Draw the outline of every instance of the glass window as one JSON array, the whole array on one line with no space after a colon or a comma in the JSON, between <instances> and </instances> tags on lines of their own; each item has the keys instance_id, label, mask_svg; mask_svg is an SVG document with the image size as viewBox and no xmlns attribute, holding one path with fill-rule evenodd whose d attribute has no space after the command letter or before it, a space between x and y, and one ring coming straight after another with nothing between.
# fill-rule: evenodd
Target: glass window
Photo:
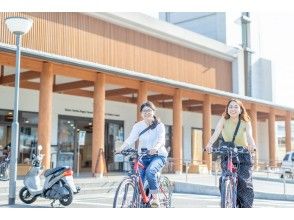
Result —
<instances>
[{"instance_id":1,"label":"glass window","mask_svg":"<svg viewBox=\"0 0 294 220\"><path fill-rule=\"evenodd\" d=\"M67 152L72 152L74 151L75 133L75 124L74 120L70 119L60 119L59 122L58 143L60 151Z\"/></svg>"},{"instance_id":2,"label":"glass window","mask_svg":"<svg viewBox=\"0 0 294 220\"><path fill-rule=\"evenodd\" d=\"M18 162L23 163L31 159L32 155L36 149L38 132L38 113L26 112L19 112L19 120L20 128L19 139ZM0 148L4 147L11 144L11 131L12 133L11 125L13 121L13 111L9 110L0 110Z\"/></svg>"},{"instance_id":3,"label":"glass window","mask_svg":"<svg viewBox=\"0 0 294 220\"><path fill-rule=\"evenodd\" d=\"M19 158L18 156L19 163L26 163L27 161L32 159L32 154L37 152L36 151L36 150L38 139L37 140L38 134L38 113L26 112L22 112L21 111L19 120L20 124L19 151Z\"/></svg>"}]
</instances>

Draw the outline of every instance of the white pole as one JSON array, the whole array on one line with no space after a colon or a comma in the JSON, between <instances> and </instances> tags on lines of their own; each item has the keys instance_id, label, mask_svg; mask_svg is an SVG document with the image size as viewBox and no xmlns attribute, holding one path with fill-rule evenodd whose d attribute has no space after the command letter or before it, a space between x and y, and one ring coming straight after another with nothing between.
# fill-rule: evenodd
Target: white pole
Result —
<instances>
[{"instance_id":1,"label":"white pole","mask_svg":"<svg viewBox=\"0 0 294 220\"><path fill-rule=\"evenodd\" d=\"M18 116L19 94L19 90L20 68L20 56L21 52L20 50L21 40L21 36L20 34L16 34L16 44L17 48L16 53L16 63L15 84L14 105L14 110L12 127L11 144L11 163L9 177L10 175L9 186L9 205L15 205L16 190L17 168L18 143L19 139L19 129Z\"/></svg>"}]
</instances>

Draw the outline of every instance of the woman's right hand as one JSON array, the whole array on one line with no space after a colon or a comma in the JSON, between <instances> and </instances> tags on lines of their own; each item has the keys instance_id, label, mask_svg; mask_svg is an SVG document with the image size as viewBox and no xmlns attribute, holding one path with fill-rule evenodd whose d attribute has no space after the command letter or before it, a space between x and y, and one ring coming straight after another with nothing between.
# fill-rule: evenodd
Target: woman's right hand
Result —
<instances>
[{"instance_id":1,"label":"woman's right hand","mask_svg":"<svg viewBox=\"0 0 294 220\"><path fill-rule=\"evenodd\" d=\"M213 152L212 151L212 145L211 144L207 144L205 148L205 150L209 153Z\"/></svg>"}]
</instances>

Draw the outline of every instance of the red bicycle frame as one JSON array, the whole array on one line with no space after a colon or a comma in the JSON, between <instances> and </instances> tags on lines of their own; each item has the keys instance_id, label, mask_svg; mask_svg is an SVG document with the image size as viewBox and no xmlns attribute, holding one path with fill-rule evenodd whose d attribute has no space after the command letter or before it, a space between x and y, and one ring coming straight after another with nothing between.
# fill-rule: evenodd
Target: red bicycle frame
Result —
<instances>
[{"instance_id":1,"label":"red bicycle frame","mask_svg":"<svg viewBox=\"0 0 294 220\"><path fill-rule=\"evenodd\" d=\"M140 168L144 169L144 165L136 158L135 160L134 158L134 170L139 180L138 179L139 187L139 191L142 197L143 201L145 204L149 202L149 198L146 194L144 189L144 185L141 177L139 172L139 168Z\"/></svg>"}]
</instances>

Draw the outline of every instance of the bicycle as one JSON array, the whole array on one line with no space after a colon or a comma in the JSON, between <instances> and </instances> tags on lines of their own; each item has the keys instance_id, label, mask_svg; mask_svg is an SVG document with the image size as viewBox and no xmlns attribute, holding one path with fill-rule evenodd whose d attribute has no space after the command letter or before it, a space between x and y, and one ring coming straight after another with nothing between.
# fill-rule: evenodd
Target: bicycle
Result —
<instances>
[{"instance_id":1,"label":"bicycle","mask_svg":"<svg viewBox=\"0 0 294 220\"><path fill-rule=\"evenodd\" d=\"M214 148L212 149L212 153L215 154L227 157L227 165L225 170L223 170L221 177L220 191L221 193L221 208L237 208L238 204L237 203L237 191L238 179L238 175L237 173L240 162L239 161L238 155L241 154L249 154L249 151L245 148L237 146L238 147L224 146L220 146L222 147ZM233 163L233 159L235 159L234 161Z\"/></svg>"},{"instance_id":2,"label":"bicycle","mask_svg":"<svg viewBox=\"0 0 294 220\"><path fill-rule=\"evenodd\" d=\"M5 181L9 180L9 168L10 160L10 156L6 156L4 160L0 162L0 181Z\"/></svg>"},{"instance_id":3,"label":"bicycle","mask_svg":"<svg viewBox=\"0 0 294 220\"><path fill-rule=\"evenodd\" d=\"M130 161L132 169L128 174L128 176L121 181L116 191L113 204L113 208L150 208L150 202L151 196L149 192L149 189L147 184L144 185L143 181L140 175L139 168L144 168L143 164L140 161L143 156L147 155L147 153L138 154L137 150L133 149L122 150L121 154L125 156L130 155ZM158 194L160 203L160 207L170 208L172 204L172 199L171 201L172 193L172 187L171 183L168 178L164 176L158 175L159 187L159 192Z\"/></svg>"}]
</instances>

